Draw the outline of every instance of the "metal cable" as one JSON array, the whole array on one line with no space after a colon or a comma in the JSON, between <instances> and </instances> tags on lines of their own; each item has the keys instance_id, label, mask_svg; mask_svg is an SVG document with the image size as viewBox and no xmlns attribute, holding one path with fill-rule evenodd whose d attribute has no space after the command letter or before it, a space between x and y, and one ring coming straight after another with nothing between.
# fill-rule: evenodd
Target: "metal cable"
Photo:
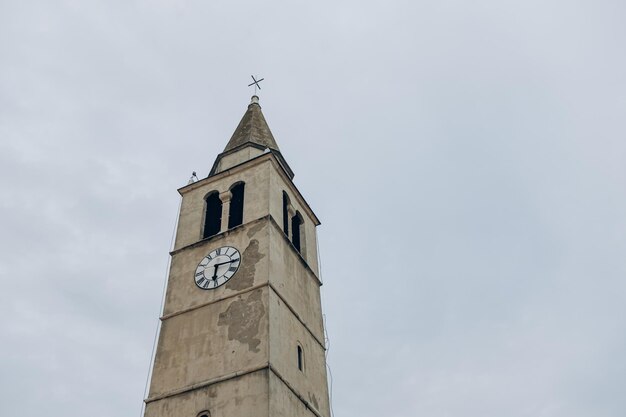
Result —
<instances>
[{"instance_id":1,"label":"metal cable","mask_svg":"<svg viewBox=\"0 0 626 417\"><path fill-rule=\"evenodd\" d=\"M325 355L325 361L329 374L329 402L331 417L334 417L333 402L333 380L331 368L328 362L328 356L330 349L330 339L328 335L326 320L326 316L327 315L323 314L324 329L326 350ZM318 258L318 271L320 282L324 283L323 282L322 275L322 265L320 248L317 230L316 228L316 242Z\"/></svg>"},{"instance_id":2,"label":"metal cable","mask_svg":"<svg viewBox=\"0 0 626 417\"><path fill-rule=\"evenodd\" d=\"M156 346L160 328L160 320L158 318L153 341L152 352L145 384L143 398L146 399L150 379L155 358ZM171 261L171 257L168 253L168 260L166 264L165 276L163 282L162 295L159 314L159 318L163 313L164 305L169 272ZM171 237L170 248L170 252L173 250L175 234L177 229L178 221L182 205L182 197L181 197ZM145 401L142 400L142 404L140 412L140 417L142 417L145 410Z\"/></svg>"}]
</instances>

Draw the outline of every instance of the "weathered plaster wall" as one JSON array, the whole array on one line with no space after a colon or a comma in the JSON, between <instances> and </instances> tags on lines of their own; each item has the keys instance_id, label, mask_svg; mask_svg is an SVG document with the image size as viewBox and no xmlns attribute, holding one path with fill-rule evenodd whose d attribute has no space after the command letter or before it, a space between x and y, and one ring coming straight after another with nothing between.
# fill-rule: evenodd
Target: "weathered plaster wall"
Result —
<instances>
[{"instance_id":1,"label":"weathered plaster wall","mask_svg":"<svg viewBox=\"0 0 626 417\"><path fill-rule=\"evenodd\" d=\"M306 325L320 341L324 342L323 320L321 314L320 284L313 272L306 268L297 252L287 240L283 232L273 223L268 229L269 235L269 276L270 282Z\"/></svg>"},{"instance_id":2,"label":"weathered plaster wall","mask_svg":"<svg viewBox=\"0 0 626 417\"><path fill-rule=\"evenodd\" d=\"M318 417L312 411L308 409L300 399L282 382L280 378L271 372L269 374L269 393L270 397L269 412L271 417ZM330 411L320 413L322 417L330 417Z\"/></svg>"},{"instance_id":3,"label":"weathered plaster wall","mask_svg":"<svg viewBox=\"0 0 626 417\"><path fill-rule=\"evenodd\" d=\"M266 369L245 375L235 379L228 380L159 401L151 402L146 405L145 417L195 417L202 411L209 411L212 417L269 417L269 371Z\"/></svg>"},{"instance_id":4,"label":"weathered plaster wall","mask_svg":"<svg viewBox=\"0 0 626 417\"><path fill-rule=\"evenodd\" d=\"M257 148L251 146L247 146L237 151L227 155L223 156L217 166L216 173L218 173L228 169L251 159L264 153L263 151Z\"/></svg>"},{"instance_id":5,"label":"weathered plaster wall","mask_svg":"<svg viewBox=\"0 0 626 417\"><path fill-rule=\"evenodd\" d=\"M270 363L285 380L304 398L314 407L323 414L328 415L324 412L328 409L328 394L327 387L325 353L324 349L301 324L278 296L274 292L270 292L269 302L270 314ZM304 371L299 371L297 357L297 348L298 344L303 348L304 356Z\"/></svg>"},{"instance_id":6,"label":"weathered plaster wall","mask_svg":"<svg viewBox=\"0 0 626 417\"><path fill-rule=\"evenodd\" d=\"M177 315L163 321L160 334L158 348L154 366L150 391L150 398L226 375L266 364L268 360L268 336L269 332L268 309L268 287L263 287Z\"/></svg>"}]
</instances>

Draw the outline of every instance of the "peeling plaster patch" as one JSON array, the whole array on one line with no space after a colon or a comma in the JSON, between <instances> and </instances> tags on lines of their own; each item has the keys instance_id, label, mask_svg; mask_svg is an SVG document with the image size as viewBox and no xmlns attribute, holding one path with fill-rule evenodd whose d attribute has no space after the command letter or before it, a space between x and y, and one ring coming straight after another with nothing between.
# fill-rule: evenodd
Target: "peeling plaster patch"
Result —
<instances>
[{"instance_id":1,"label":"peeling plaster patch","mask_svg":"<svg viewBox=\"0 0 626 417\"><path fill-rule=\"evenodd\" d=\"M223 326L228 326L228 340L236 340L243 344L248 344L249 351L259 352L258 346L261 341L256 336L258 335L260 322L265 312L265 308L261 299L262 291L257 289L247 297L238 299L230 304L226 311L219 315L218 325Z\"/></svg>"},{"instance_id":2,"label":"peeling plaster patch","mask_svg":"<svg viewBox=\"0 0 626 417\"><path fill-rule=\"evenodd\" d=\"M261 222L260 222L256 225L251 227L248 231L247 233L247 237L250 238L252 237L262 229L264 228L267 223L263 221Z\"/></svg>"},{"instance_id":3,"label":"peeling plaster patch","mask_svg":"<svg viewBox=\"0 0 626 417\"><path fill-rule=\"evenodd\" d=\"M250 241L248 246L244 251L242 255L242 264L240 268L230 281L228 281L225 287L230 290L243 290L252 287L254 284L254 280L256 269L256 264L266 255L259 252L259 241L255 239Z\"/></svg>"}]
</instances>

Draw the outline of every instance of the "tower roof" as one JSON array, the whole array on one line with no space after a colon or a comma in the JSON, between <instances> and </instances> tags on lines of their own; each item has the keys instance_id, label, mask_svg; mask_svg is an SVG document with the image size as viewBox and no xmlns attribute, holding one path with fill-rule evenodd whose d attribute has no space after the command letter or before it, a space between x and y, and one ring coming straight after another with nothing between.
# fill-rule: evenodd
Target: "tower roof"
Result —
<instances>
[{"instance_id":1,"label":"tower roof","mask_svg":"<svg viewBox=\"0 0 626 417\"><path fill-rule=\"evenodd\" d=\"M276 142L262 113L259 103L259 97L253 96L247 110L230 139L224 151L227 152L244 144L249 142L254 143L273 150L279 150Z\"/></svg>"},{"instance_id":2,"label":"tower roof","mask_svg":"<svg viewBox=\"0 0 626 417\"><path fill-rule=\"evenodd\" d=\"M259 97L254 94L246 111L222 153L218 155L209 174L211 176L216 174L229 167L233 164L232 160L224 164L220 165L220 161L228 155L237 153L243 149L250 148L255 148L261 151L272 153L278 160L280 164L290 178L293 179L294 174L282 155L274 138L264 117L259 104ZM252 159L253 155L248 155L247 160ZM243 162L239 159L239 163Z\"/></svg>"}]
</instances>

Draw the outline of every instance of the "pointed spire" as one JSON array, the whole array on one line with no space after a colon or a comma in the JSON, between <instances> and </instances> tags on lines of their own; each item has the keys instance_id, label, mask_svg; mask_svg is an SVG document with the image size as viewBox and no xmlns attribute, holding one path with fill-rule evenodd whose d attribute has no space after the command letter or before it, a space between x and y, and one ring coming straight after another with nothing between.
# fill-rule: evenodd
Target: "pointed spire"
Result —
<instances>
[{"instance_id":1,"label":"pointed spire","mask_svg":"<svg viewBox=\"0 0 626 417\"><path fill-rule=\"evenodd\" d=\"M261 110L259 103L259 96L253 95L247 110L233 134L224 150L226 152L238 147L249 142L257 144L273 150L278 150L278 146L269 128Z\"/></svg>"},{"instance_id":2,"label":"pointed spire","mask_svg":"<svg viewBox=\"0 0 626 417\"><path fill-rule=\"evenodd\" d=\"M216 174L235 165L243 162L241 158L232 159L224 163L224 157L235 153L244 152L249 148L256 149L255 153L247 153L243 160L249 160L268 152L274 155L278 160L280 164L290 178L293 179L294 174L281 153L275 140L263 115L259 103L259 96L253 95L246 112L239 123L224 150L216 159L210 171L209 176Z\"/></svg>"}]
</instances>

